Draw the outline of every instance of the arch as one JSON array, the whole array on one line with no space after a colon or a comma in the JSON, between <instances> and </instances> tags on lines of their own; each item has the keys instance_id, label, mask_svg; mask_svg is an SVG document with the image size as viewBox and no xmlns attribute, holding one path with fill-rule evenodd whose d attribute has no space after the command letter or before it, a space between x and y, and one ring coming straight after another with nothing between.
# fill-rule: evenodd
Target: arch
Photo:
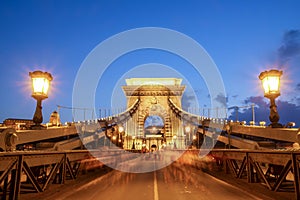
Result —
<instances>
[{"instance_id":1,"label":"arch","mask_svg":"<svg viewBox=\"0 0 300 200\"><path fill-rule=\"evenodd\" d=\"M145 108L148 110L146 112L142 112L142 115L138 118L143 119L142 122L143 131L144 131L145 123L146 119L151 116L158 116L163 120L164 128L165 130L165 125L168 120L169 115L167 111L162 105L158 104L154 104L149 107ZM145 134L146 133L142 134L145 135Z\"/></svg>"},{"instance_id":2,"label":"arch","mask_svg":"<svg viewBox=\"0 0 300 200\"><path fill-rule=\"evenodd\" d=\"M123 90L127 98L127 107L132 106L136 99L140 99L140 103L137 111L127 123L128 141L128 146L134 142L140 145L145 140L150 150L151 140L158 143L154 143L159 147L162 145L157 141L163 141L172 149L175 143L174 138L177 138L176 141L177 146L181 148L185 148L184 143L184 139L183 128L181 122L172 112L169 106L169 98L181 109L181 99L185 86L181 84L181 79L175 78L133 78L131 79L126 79L127 85L122 87ZM147 117L156 115L161 117L164 123L163 129L161 130L163 134L154 136L150 134L146 136L144 127Z\"/></svg>"},{"instance_id":3,"label":"arch","mask_svg":"<svg viewBox=\"0 0 300 200\"><path fill-rule=\"evenodd\" d=\"M150 126L164 126L165 121L161 116L155 115L150 115L145 118L144 127L146 128Z\"/></svg>"},{"instance_id":4,"label":"arch","mask_svg":"<svg viewBox=\"0 0 300 200\"><path fill-rule=\"evenodd\" d=\"M150 105L152 106L147 107L141 112L140 117L144 119L144 121L147 117L156 115L160 117L165 121L165 119L168 115L168 112L167 111L162 105L158 104L153 104L155 105Z\"/></svg>"},{"instance_id":5,"label":"arch","mask_svg":"<svg viewBox=\"0 0 300 200\"><path fill-rule=\"evenodd\" d=\"M154 135L158 134L161 135L163 134L164 124L165 124L164 119L157 115L150 115L145 119L144 124L144 135L146 138L146 135Z\"/></svg>"}]
</instances>

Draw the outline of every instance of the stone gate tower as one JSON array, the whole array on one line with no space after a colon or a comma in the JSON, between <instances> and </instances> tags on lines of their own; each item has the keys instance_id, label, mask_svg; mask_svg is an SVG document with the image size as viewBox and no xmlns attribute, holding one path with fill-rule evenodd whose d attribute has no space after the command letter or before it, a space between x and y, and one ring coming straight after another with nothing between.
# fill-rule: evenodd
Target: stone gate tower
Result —
<instances>
[{"instance_id":1,"label":"stone gate tower","mask_svg":"<svg viewBox=\"0 0 300 200\"><path fill-rule=\"evenodd\" d=\"M127 85L122 87L127 99L127 108L131 107L137 99L140 99L140 104L138 110L126 124L126 137L124 141L124 148L131 148L140 149L144 147L150 148L153 144L160 148L164 145L168 148L184 148L185 140L183 132L183 127L181 121L175 117L168 105L168 100L169 98L181 109L181 101L182 95L185 89L185 85L181 85L182 79L174 78L131 78L126 80ZM146 135L144 127L145 121L148 116L158 116L163 120L164 124L161 135Z\"/></svg>"}]
</instances>

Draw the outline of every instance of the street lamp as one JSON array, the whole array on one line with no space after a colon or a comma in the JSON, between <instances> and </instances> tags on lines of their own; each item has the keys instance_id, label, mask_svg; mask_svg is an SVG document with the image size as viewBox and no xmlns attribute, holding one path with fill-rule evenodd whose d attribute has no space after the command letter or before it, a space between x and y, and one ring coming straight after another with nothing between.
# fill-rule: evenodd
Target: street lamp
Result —
<instances>
[{"instance_id":1,"label":"street lamp","mask_svg":"<svg viewBox=\"0 0 300 200\"><path fill-rule=\"evenodd\" d=\"M31 127L34 129L40 129L42 128L41 124L43 120L42 111L42 100L48 98L48 93L50 85L50 81L51 82L53 78L51 74L47 72L37 71L33 71L35 72L29 72L29 76L31 77L32 87L32 97L37 100L37 103L35 112L33 117L33 121L35 124L35 125Z\"/></svg>"},{"instance_id":2,"label":"street lamp","mask_svg":"<svg viewBox=\"0 0 300 200\"><path fill-rule=\"evenodd\" d=\"M188 133L190 133L191 129L190 126L186 126L185 128L185 132Z\"/></svg>"},{"instance_id":3,"label":"street lamp","mask_svg":"<svg viewBox=\"0 0 300 200\"><path fill-rule=\"evenodd\" d=\"M114 135L112 138L113 141L115 141L117 137Z\"/></svg>"},{"instance_id":4,"label":"street lamp","mask_svg":"<svg viewBox=\"0 0 300 200\"><path fill-rule=\"evenodd\" d=\"M280 97L280 78L282 74L282 71L276 70L272 69L274 70L265 71L261 73L260 72L259 78L262 82L262 84L264 91L264 97L269 98L270 100L270 114L269 118L271 122L271 125L269 125L273 128L280 128L283 126L279 123L278 122L280 118L278 113L276 103L275 105L275 100L279 95Z\"/></svg>"},{"instance_id":5,"label":"street lamp","mask_svg":"<svg viewBox=\"0 0 300 200\"><path fill-rule=\"evenodd\" d=\"M118 129L119 133L122 133L124 131L124 127L123 126L119 126Z\"/></svg>"},{"instance_id":6,"label":"street lamp","mask_svg":"<svg viewBox=\"0 0 300 200\"><path fill-rule=\"evenodd\" d=\"M186 135L186 137L187 137L187 134L189 137L188 143L190 143L190 132L191 132L191 127L190 126L185 126L185 135ZM186 141L187 141L187 138L186 138ZM190 144L188 144L189 146ZM187 145L187 144L186 144Z\"/></svg>"},{"instance_id":7,"label":"street lamp","mask_svg":"<svg viewBox=\"0 0 300 200\"><path fill-rule=\"evenodd\" d=\"M123 135L124 129L124 127L122 126L118 126L118 145L116 146L122 147L122 139L121 139Z\"/></svg>"}]
</instances>

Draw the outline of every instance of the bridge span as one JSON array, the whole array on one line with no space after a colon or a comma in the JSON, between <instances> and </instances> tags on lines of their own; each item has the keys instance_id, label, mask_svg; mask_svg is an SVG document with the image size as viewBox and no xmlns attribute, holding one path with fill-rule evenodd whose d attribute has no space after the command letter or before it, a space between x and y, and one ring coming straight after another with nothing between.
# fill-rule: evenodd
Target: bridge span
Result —
<instances>
[{"instance_id":1,"label":"bridge span","mask_svg":"<svg viewBox=\"0 0 300 200\"><path fill-rule=\"evenodd\" d=\"M117 171L111 171L104 175L98 177L87 182L84 180L85 184L73 186L68 184L61 189L52 189L47 193L41 195L35 194L27 194L22 197L26 200L33 198L53 199L78 200L84 199L95 200L105 199L110 200L122 199L123 200L138 200L142 199L149 200L187 199L193 200L206 199L218 199L222 200L231 199L261 199L261 197L257 196L249 191L245 191L235 186L231 185L197 169L192 167L184 166L177 162L163 169L152 172L144 173L128 173ZM148 165L155 165L155 160L140 160Z\"/></svg>"},{"instance_id":2,"label":"bridge span","mask_svg":"<svg viewBox=\"0 0 300 200\"><path fill-rule=\"evenodd\" d=\"M299 164L300 152L276 150L269 151L251 150L227 150L217 149L213 150L206 156L201 158L198 150L171 150L163 152L143 153L114 149L108 150L96 150L92 151L80 150L59 152L55 151L10 152L0 153L1 172L0 181L2 185L2 200L7 196L11 199L20 199L31 196L52 199L99 199L103 197L114 199L126 199L134 195L143 196L147 199L169 199L168 197L173 195L178 199L191 199L195 198L212 199L218 198L223 199L241 199L265 199L270 196L278 199L299 198ZM79 177L78 182L80 184L81 175L98 169L114 169L101 177L79 186L75 180ZM54 185L68 184L69 180L75 184L74 188L63 190L64 186L56 193L51 189L59 187ZM231 185L207 174L217 172L222 179L230 174ZM236 184L242 180L250 188L255 188L259 185L259 190L245 192L243 188ZM168 163L168 167L160 167L161 163ZM42 194L49 189L48 194ZM109 168L103 166L110 166Z\"/></svg>"},{"instance_id":3,"label":"bridge span","mask_svg":"<svg viewBox=\"0 0 300 200\"><path fill-rule=\"evenodd\" d=\"M39 130L21 129L17 126L1 127L0 132L0 159L0 193L2 199L21 199L33 191L42 197L45 191L57 184L64 184L71 180L76 180L82 173L100 168L107 167L114 170L84 186L66 191L62 191L54 198L69 199L81 198L98 199L103 197L113 199L139 198L152 199L168 199L169 195L176 199L226 199L230 196L234 199L265 198L264 193L270 193L275 197L283 197L279 194L284 191L292 194L294 199L300 199L299 169L300 157L300 129L286 127L280 128L272 128L263 124L239 122L233 122L218 116L212 117L200 116L184 111L181 107L181 97L184 87L180 85L180 80L168 79L169 86L137 85L133 79L124 89L129 98L127 109L120 113L99 119L85 120L60 124L50 125ZM231 180L246 180L250 188L257 183L265 187L265 192L246 192L236 187L231 186L206 174L202 170L225 175L229 172L232 176ZM157 115L162 117L164 124L160 131L147 135L145 128L145 119L152 115ZM128 191L125 196L123 191Z\"/></svg>"}]
</instances>

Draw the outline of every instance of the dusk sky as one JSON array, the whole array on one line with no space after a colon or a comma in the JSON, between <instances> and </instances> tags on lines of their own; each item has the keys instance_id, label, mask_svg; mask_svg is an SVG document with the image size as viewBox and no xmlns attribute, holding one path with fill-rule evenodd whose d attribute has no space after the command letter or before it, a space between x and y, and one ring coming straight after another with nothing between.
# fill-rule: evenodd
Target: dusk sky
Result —
<instances>
[{"instance_id":1,"label":"dusk sky","mask_svg":"<svg viewBox=\"0 0 300 200\"><path fill-rule=\"evenodd\" d=\"M261 120L268 121L269 107L269 101L263 97L263 91L258 76L263 71L273 68L283 70L281 94L277 101L282 124L293 120L299 127L300 121L300 11L300 1L278 1L274 0L264 1L220 0L204 1L184 1L170 0L160 1L156 0L146 1L90 1L38 1L9 1L1 0L0 5L0 64L1 102L0 121L10 118L22 118L31 119L34 113L36 102L31 96L30 82L28 73L35 70L49 71L54 77L51 87L49 98L43 101L44 122L48 122L51 112L57 109L57 105L72 107L72 95L74 82L78 71L84 60L93 49L102 42L118 33L137 28L150 27L159 27L173 30L186 35L199 43L207 52L218 68L222 77L226 91L227 107L250 105L255 102L257 115L257 121ZM181 74L189 83L184 81L183 84L190 84L199 100L199 108L210 108L208 99L209 95L205 84L201 78L195 76L190 64L183 59L170 53L157 50L147 49L126 54L111 64L100 81L96 93L96 109L110 107L112 101L123 97L111 94L116 85L125 85L124 79L133 76L138 77L163 77ZM72 120L70 109L61 109L61 117L63 122ZM250 120L249 110L240 110L239 120ZM184 105L188 107L189 99L193 99L193 94L186 91ZM158 63L152 69L149 63ZM168 66L160 71L159 65ZM133 69L134 73L129 73Z\"/></svg>"}]
</instances>

